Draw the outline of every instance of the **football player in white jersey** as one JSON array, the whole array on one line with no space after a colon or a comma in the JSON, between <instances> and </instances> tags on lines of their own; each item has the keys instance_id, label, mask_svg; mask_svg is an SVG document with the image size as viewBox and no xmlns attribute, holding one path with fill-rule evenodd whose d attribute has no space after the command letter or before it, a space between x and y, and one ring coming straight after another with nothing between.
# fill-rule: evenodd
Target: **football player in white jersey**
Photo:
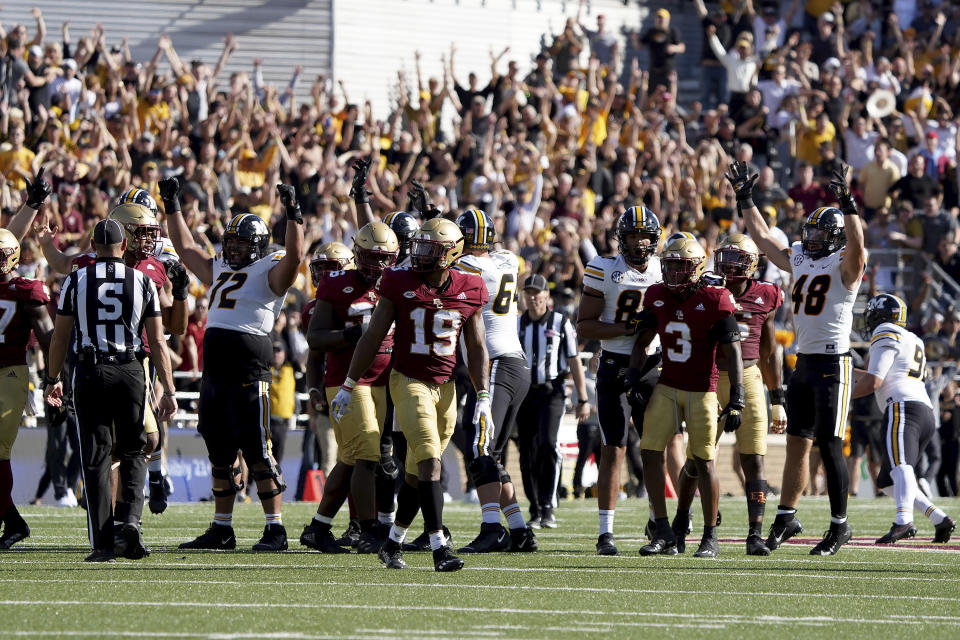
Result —
<instances>
[{"instance_id":1,"label":"football player in white jersey","mask_svg":"<svg viewBox=\"0 0 960 640\"><path fill-rule=\"evenodd\" d=\"M513 431L516 415L529 389L530 373L517 332L517 289L519 282L519 260L511 251L493 248L496 235L493 220L481 209L468 209L457 218L457 223L464 235L464 252L453 268L482 277L490 298L481 310L490 362L489 384L492 424L477 419L484 414L478 410L477 393L469 392L464 415L474 419L462 421L468 446L466 463L477 490L482 512L481 532L471 543L459 549L459 553L481 553L510 550L535 551L537 547L535 535L528 527L518 504L512 480L502 465L502 455ZM500 512L507 520L509 535L501 524Z\"/></svg>"},{"instance_id":2,"label":"football player in white jersey","mask_svg":"<svg viewBox=\"0 0 960 640\"><path fill-rule=\"evenodd\" d=\"M892 544L902 539L914 537L918 533L913 521L913 508L923 512L935 527L934 542L947 543L956 526L953 520L931 502L918 488L915 469L923 451L937 428L931 403L924 384L925 364L925 346L921 339L906 329L907 305L899 298L890 294L881 294L869 300L864 316L866 330L871 335L866 372L857 370L857 379L853 393L854 399L873 393L878 407L885 413L887 454L877 478L877 487L896 501L895 520L889 532L877 540L876 544Z\"/></svg>"},{"instance_id":3,"label":"football player in white jersey","mask_svg":"<svg viewBox=\"0 0 960 640\"><path fill-rule=\"evenodd\" d=\"M757 174L750 174L744 162L732 164L728 177L736 191L738 204L750 235L768 259L782 269L791 271L794 282L791 299L799 354L796 367L787 389L787 448L780 503L766 543L770 550L776 550L784 540L804 531L796 515L796 504L807 483L809 450L815 437L824 464L831 511L830 527L823 539L811 551L811 555L834 555L853 535L846 516L849 477L843 453L843 440L852 389L852 365L849 353L854 304L864 271L866 259L862 223L846 181L847 167L835 172L830 187L839 200L840 208L822 207L810 214L802 228L802 242L786 247L772 235L751 197Z\"/></svg>"},{"instance_id":4,"label":"football player in white jersey","mask_svg":"<svg viewBox=\"0 0 960 640\"><path fill-rule=\"evenodd\" d=\"M234 549L237 543L231 523L236 493L243 488L237 454L242 451L255 479L266 521L263 537L253 547L254 552L287 550L287 536L281 520L282 493L286 489L271 450L269 419L269 392L272 345L269 337L288 289L295 281L304 253L303 219L292 186L279 184L276 188L286 211L286 250L267 254L270 233L264 221L252 214L236 215L223 234L222 251L212 259L194 240L180 212L178 179L162 179L159 185L168 218L169 234L179 255L200 281L209 286L209 309L203 348L205 356L200 396L198 430L204 438L211 464L215 505L214 522L203 535L180 545L181 549Z\"/></svg>"},{"instance_id":5,"label":"football player in white jersey","mask_svg":"<svg viewBox=\"0 0 960 640\"><path fill-rule=\"evenodd\" d=\"M631 405L627 401L629 361L637 336L635 317L641 309L644 293L648 287L662 280L660 260L656 255L661 229L657 216L645 206L635 206L624 211L618 219L616 231L620 254L614 257L596 257L585 266L583 291L578 314L576 330L581 339L601 341L600 365L597 374L597 405L602 444L598 480L599 535L596 552L601 555L617 555L613 535L613 523L616 500L620 489L620 468L625 457L630 416L638 432L642 432L645 406ZM640 391L636 397L649 398L658 377L659 341L655 340L650 347L650 355L640 376L629 382L629 387L636 386Z\"/></svg>"}]
</instances>

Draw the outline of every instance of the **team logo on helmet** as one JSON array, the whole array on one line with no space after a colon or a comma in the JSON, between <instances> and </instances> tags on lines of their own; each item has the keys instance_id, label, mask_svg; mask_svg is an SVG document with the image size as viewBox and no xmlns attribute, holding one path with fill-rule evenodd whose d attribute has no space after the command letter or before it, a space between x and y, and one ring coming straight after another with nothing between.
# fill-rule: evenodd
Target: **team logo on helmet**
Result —
<instances>
[{"instance_id":1,"label":"team logo on helmet","mask_svg":"<svg viewBox=\"0 0 960 640\"><path fill-rule=\"evenodd\" d=\"M457 218L457 223L464 235L464 248L468 250L489 250L492 246L496 237L493 221L487 213L479 209L469 209Z\"/></svg>"},{"instance_id":2,"label":"team logo on helmet","mask_svg":"<svg viewBox=\"0 0 960 640\"><path fill-rule=\"evenodd\" d=\"M384 269L391 266L396 262L399 251L399 244L395 233L387 224L379 222L373 222L364 226L357 234L354 239L354 258L357 269L366 277L372 279L378 278Z\"/></svg>"},{"instance_id":3,"label":"team logo on helmet","mask_svg":"<svg viewBox=\"0 0 960 640\"><path fill-rule=\"evenodd\" d=\"M347 246L340 242L333 241L321 245L314 251L309 264L309 268L314 286L318 286L324 273L352 269L354 264L354 255Z\"/></svg>"},{"instance_id":4,"label":"team logo on helmet","mask_svg":"<svg viewBox=\"0 0 960 640\"><path fill-rule=\"evenodd\" d=\"M814 260L828 256L842 249L846 244L846 237L842 211L834 207L820 207L811 214L804 223L802 230L802 249L805 256Z\"/></svg>"},{"instance_id":5,"label":"team logo on helmet","mask_svg":"<svg viewBox=\"0 0 960 640\"><path fill-rule=\"evenodd\" d=\"M15 235L7 229L0 228L0 275L6 275L15 269L19 262L20 258L20 245Z\"/></svg>"},{"instance_id":6,"label":"team logo on helmet","mask_svg":"<svg viewBox=\"0 0 960 640\"><path fill-rule=\"evenodd\" d=\"M456 224L444 218L434 218L425 223L420 228L411 241L410 248L411 263L415 271L428 272L447 269L463 254L464 242L463 233Z\"/></svg>"},{"instance_id":7,"label":"team logo on helmet","mask_svg":"<svg viewBox=\"0 0 960 640\"><path fill-rule=\"evenodd\" d=\"M235 270L241 269L264 257L269 243L270 233L265 223L258 216L243 212L232 219L223 235L223 254L228 265Z\"/></svg>"},{"instance_id":8,"label":"team logo on helmet","mask_svg":"<svg viewBox=\"0 0 960 640\"><path fill-rule=\"evenodd\" d=\"M902 327L906 327L907 311L907 304L900 298L891 294L884 293L871 298L868 302L864 314L864 320L867 331L872 334L879 324L891 323Z\"/></svg>"}]
</instances>

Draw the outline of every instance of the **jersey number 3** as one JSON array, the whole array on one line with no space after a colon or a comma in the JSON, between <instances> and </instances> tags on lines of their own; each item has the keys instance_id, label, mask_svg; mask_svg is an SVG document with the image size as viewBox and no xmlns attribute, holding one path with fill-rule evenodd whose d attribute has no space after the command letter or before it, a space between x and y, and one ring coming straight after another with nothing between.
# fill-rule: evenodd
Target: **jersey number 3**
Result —
<instances>
[{"instance_id":1,"label":"jersey number 3","mask_svg":"<svg viewBox=\"0 0 960 640\"><path fill-rule=\"evenodd\" d=\"M432 327L427 328L426 323L427 309L421 307L410 311L410 317L414 324L414 341L410 347L412 354L427 355L432 353L438 356L450 356L455 353L457 333L462 319L459 311L439 309L433 312ZM428 342L428 329L432 340Z\"/></svg>"},{"instance_id":2,"label":"jersey number 3","mask_svg":"<svg viewBox=\"0 0 960 640\"><path fill-rule=\"evenodd\" d=\"M794 305L793 314L803 314L809 316L817 316L824 310L826 295L829 290L831 282L830 276L825 274L818 275L812 278L807 286L808 275L804 273L796 282L793 288L791 297Z\"/></svg>"},{"instance_id":3,"label":"jersey number 3","mask_svg":"<svg viewBox=\"0 0 960 640\"><path fill-rule=\"evenodd\" d=\"M222 272L218 277L216 283L211 291L210 298L211 303L216 301L216 307L222 309L234 309L236 305L236 300L228 296L246 283L248 274L241 272ZM228 281L232 281L230 285L224 286ZM219 292L219 301L217 301L217 296Z\"/></svg>"}]
</instances>

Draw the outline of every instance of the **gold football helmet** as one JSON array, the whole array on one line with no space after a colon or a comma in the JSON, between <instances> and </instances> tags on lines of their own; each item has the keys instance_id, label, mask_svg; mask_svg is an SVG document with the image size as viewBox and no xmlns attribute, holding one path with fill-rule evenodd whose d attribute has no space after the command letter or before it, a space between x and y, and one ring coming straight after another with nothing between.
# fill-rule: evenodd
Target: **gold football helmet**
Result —
<instances>
[{"instance_id":1,"label":"gold football helmet","mask_svg":"<svg viewBox=\"0 0 960 640\"><path fill-rule=\"evenodd\" d=\"M756 272L759 261L759 249L752 239L745 235L737 233L729 236L720 244L715 253L714 262L716 271L728 280L739 281L752 278Z\"/></svg>"},{"instance_id":2,"label":"gold football helmet","mask_svg":"<svg viewBox=\"0 0 960 640\"><path fill-rule=\"evenodd\" d=\"M396 262L399 252L399 244L396 234L387 224L380 222L370 222L361 229L354 238L354 260L356 267L364 276L372 279L379 277L383 270L391 266Z\"/></svg>"},{"instance_id":3,"label":"gold football helmet","mask_svg":"<svg viewBox=\"0 0 960 640\"><path fill-rule=\"evenodd\" d=\"M707 259L704 250L697 241L686 238L680 238L670 243L665 249L661 257L663 280L667 287L681 289L696 283L705 272Z\"/></svg>"},{"instance_id":4,"label":"gold football helmet","mask_svg":"<svg viewBox=\"0 0 960 640\"><path fill-rule=\"evenodd\" d=\"M462 255L464 248L464 237L459 225L445 218L433 218L422 225L411 241L410 254L413 270L427 272L448 269Z\"/></svg>"},{"instance_id":5,"label":"gold football helmet","mask_svg":"<svg viewBox=\"0 0 960 640\"><path fill-rule=\"evenodd\" d=\"M127 242L126 250L137 255L140 260L153 255L156 245L160 242L161 230L158 220L151 210L144 205L133 203L125 203L115 207L110 211L108 218L115 220L123 226Z\"/></svg>"},{"instance_id":6,"label":"gold football helmet","mask_svg":"<svg viewBox=\"0 0 960 640\"><path fill-rule=\"evenodd\" d=\"M20 259L20 245L14 234L6 229L0 227L0 275L6 275L15 269Z\"/></svg>"},{"instance_id":7,"label":"gold football helmet","mask_svg":"<svg viewBox=\"0 0 960 640\"><path fill-rule=\"evenodd\" d=\"M324 244L317 248L310 260L309 267L314 286L318 285L325 272L354 269L354 256L352 251L341 242L333 241Z\"/></svg>"}]
</instances>

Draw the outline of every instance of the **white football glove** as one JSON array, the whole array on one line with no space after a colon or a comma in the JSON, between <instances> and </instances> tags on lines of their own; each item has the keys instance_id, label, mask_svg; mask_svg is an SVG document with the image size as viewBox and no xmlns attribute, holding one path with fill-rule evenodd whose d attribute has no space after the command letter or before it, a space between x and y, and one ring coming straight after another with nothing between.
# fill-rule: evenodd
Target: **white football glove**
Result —
<instances>
[{"instance_id":1,"label":"white football glove","mask_svg":"<svg viewBox=\"0 0 960 640\"><path fill-rule=\"evenodd\" d=\"M771 407L771 412L772 432L776 434L784 433L787 425L787 415L784 406L780 404L773 404Z\"/></svg>"},{"instance_id":2,"label":"white football glove","mask_svg":"<svg viewBox=\"0 0 960 640\"><path fill-rule=\"evenodd\" d=\"M478 431L482 430L488 434L488 436L492 436L494 429L494 425L490 401L490 396L488 391L479 391L473 418L473 423ZM486 437L485 441L489 443L490 437Z\"/></svg>"},{"instance_id":3,"label":"white football glove","mask_svg":"<svg viewBox=\"0 0 960 640\"><path fill-rule=\"evenodd\" d=\"M339 423L342 419L349 411L349 405L351 400L353 387L355 386L355 381L347 378L339 390L330 404L330 415Z\"/></svg>"}]
</instances>

